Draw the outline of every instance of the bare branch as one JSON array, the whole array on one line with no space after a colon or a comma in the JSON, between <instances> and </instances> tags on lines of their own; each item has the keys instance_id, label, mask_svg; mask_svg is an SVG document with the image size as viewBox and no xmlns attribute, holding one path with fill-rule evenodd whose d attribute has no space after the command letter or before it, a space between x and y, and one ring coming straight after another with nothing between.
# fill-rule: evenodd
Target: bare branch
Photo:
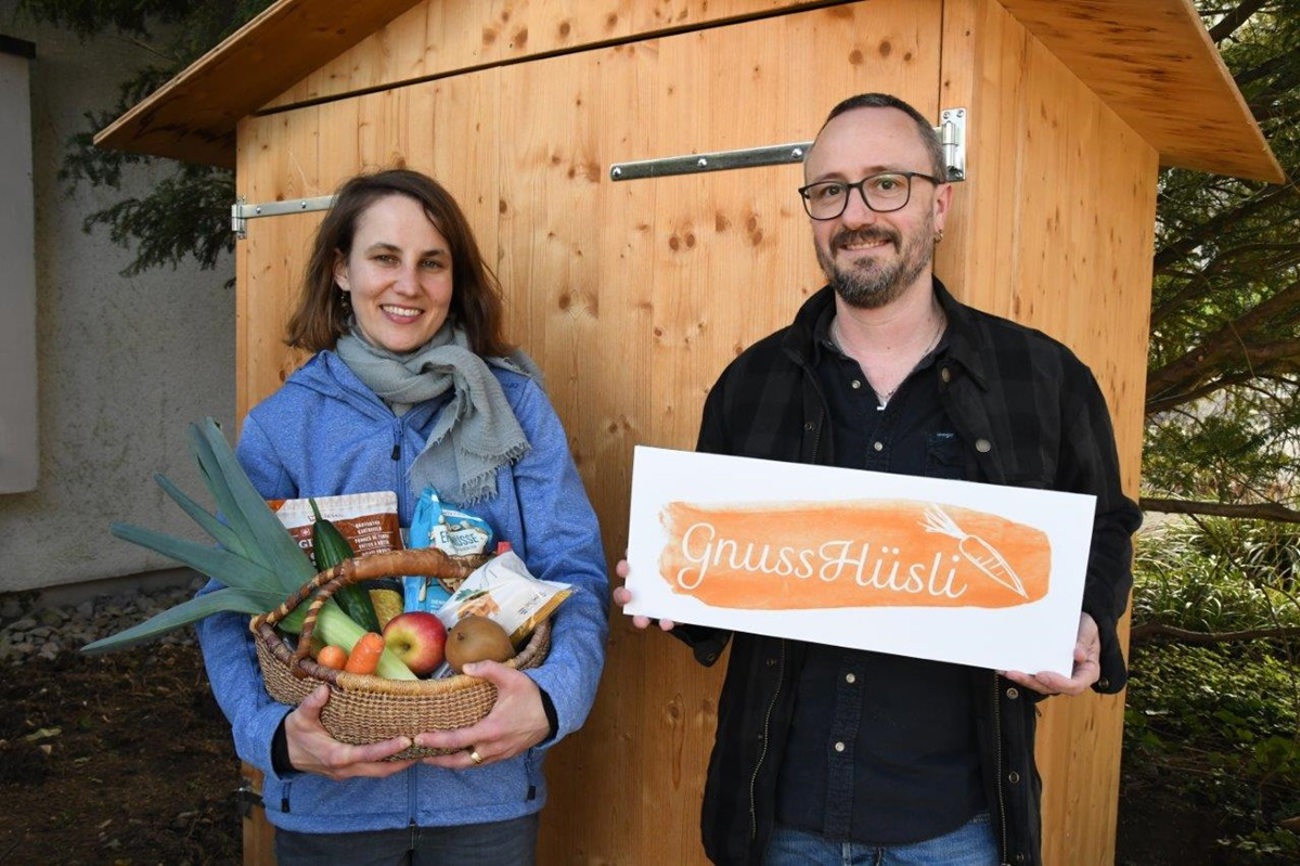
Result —
<instances>
[{"instance_id":1,"label":"bare branch","mask_svg":"<svg viewBox=\"0 0 1300 866\"><path fill-rule=\"evenodd\" d=\"M1198 515L1239 519L1255 519L1289 523L1300 523L1300 512L1277 503L1232 504L1228 503L1178 500L1149 497L1140 497L1139 506L1145 511L1173 514Z\"/></svg>"},{"instance_id":2,"label":"bare branch","mask_svg":"<svg viewBox=\"0 0 1300 866\"><path fill-rule=\"evenodd\" d=\"M1243 345L1243 335L1275 316L1295 318L1300 302L1300 280L1286 287L1233 321L1225 323L1216 331L1205 336L1199 344L1177 359L1149 372L1147 379L1147 394L1149 399L1159 399L1174 391L1189 391L1214 378L1219 364L1230 357L1241 355L1248 364L1257 356L1263 361L1274 360L1280 355L1270 349L1268 357L1261 355L1262 350Z\"/></svg>"},{"instance_id":3,"label":"bare branch","mask_svg":"<svg viewBox=\"0 0 1300 866\"><path fill-rule=\"evenodd\" d=\"M1223 17L1209 32L1210 38L1216 45L1231 36L1238 29L1256 12L1266 5L1270 0L1245 0L1234 9Z\"/></svg>"},{"instance_id":4,"label":"bare branch","mask_svg":"<svg viewBox=\"0 0 1300 866\"><path fill-rule=\"evenodd\" d=\"M1140 623L1133 626L1130 632L1130 643L1147 642L1160 637L1166 637L1185 643L1203 645L1226 643L1236 643L1264 639L1286 639L1300 637L1300 627L1279 627L1252 629L1229 632L1199 632L1158 623Z\"/></svg>"},{"instance_id":5,"label":"bare branch","mask_svg":"<svg viewBox=\"0 0 1300 866\"><path fill-rule=\"evenodd\" d=\"M1181 232L1177 240L1158 250L1154 259L1155 275L1163 275L1169 267L1189 254L1206 241L1218 237L1227 229L1273 204L1279 200L1295 193L1288 186L1271 186L1239 204L1233 209L1220 212L1205 222Z\"/></svg>"}]
</instances>

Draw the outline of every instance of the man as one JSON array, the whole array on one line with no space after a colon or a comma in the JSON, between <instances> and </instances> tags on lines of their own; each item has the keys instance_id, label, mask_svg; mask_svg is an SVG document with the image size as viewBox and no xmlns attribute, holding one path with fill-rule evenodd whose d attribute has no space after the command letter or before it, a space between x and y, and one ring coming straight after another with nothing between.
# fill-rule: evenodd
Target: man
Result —
<instances>
[{"instance_id":1,"label":"man","mask_svg":"<svg viewBox=\"0 0 1300 866\"><path fill-rule=\"evenodd\" d=\"M827 286L805 303L792 324L754 345L729 365L707 397L698 444L699 451L1094 494L1097 507L1072 676L997 671L661 622L690 645L701 662L713 663L730 637L733 641L701 818L709 858L723 864L864 863L981 866L1040 863L1040 785L1033 758L1035 703L1043 695L1119 691L1127 677L1115 629L1130 590L1131 538L1141 514L1121 492L1116 451L1106 405L1091 373L1065 347L1040 333L959 304L932 273L933 247L941 240L952 197L940 143L924 116L888 94L864 94L834 107L806 159L802 197ZM614 600L626 605L630 592L620 587Z\"/></svg>"}]
</instances>

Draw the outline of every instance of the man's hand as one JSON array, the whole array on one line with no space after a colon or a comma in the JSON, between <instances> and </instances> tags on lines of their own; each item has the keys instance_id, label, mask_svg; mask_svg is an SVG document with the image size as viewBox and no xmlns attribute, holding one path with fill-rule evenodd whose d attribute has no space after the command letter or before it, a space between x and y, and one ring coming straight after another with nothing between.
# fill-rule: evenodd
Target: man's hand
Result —
<instances>
[{"instance_id":1,"label":"man's hand","mask_svg":"<svg viewBox=\"0 0 1300 866\"><path fill-rule=\"evenodd\" d=\"M1053 672L1041 672L1035 675L1011 671L1003 672L1004 676L1022 686L1045 695L1078 695L1092 686L1100 678L1100 639L1097 624L1089 614L1081 612L1076 644L1073 655L1074 665L1072 675L1068 678Z\"/></svg>"},{"instance_id":2,"label":"man's hand","mask_svg":"<svg viewBox=\"0 0 1300 866\"><path fill-rule=\"evenodd\" d=\"M314 773L336 780L358 777L386 777L409 767L414 761L384 761L412 745L410 738L399 737L368 745L350 745L335 740L320 722L321 710L329 700L330 688L322 684L307 696L298 707L285 718L285 732L290 761L296 770Z\"/></svg>"},{"instance_id":3,"label":"man's hand","mask_svg":"<svg viewBox=\"0 0 1300 866\"><path fill-rule=\"evenodd\" d=\"M625 585L614 589L612 596L615 603L622 607L632 601L632 595ZM645 629L651 624L652 620L646 616L634 615L632 619L634 626L639 629ZM616 566L616 574L625 581L629 573L629 563L625 560L620 560ZM660 628L664 631L670 631L674 626L674 622L666 619L661 619L657 621Z\"/></svg>"}]
</instances>

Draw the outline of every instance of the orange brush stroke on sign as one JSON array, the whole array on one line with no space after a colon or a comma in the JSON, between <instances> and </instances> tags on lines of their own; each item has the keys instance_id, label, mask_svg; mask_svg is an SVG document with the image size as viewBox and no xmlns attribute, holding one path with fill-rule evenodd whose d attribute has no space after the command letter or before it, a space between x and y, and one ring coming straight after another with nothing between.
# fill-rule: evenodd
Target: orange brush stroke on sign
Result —
<instances>
[{"instance_id":1,"label":"orange brush stroke on sign","mask_svg":"<svg viewBox=\"0 0 1300 866\"><path fill-rule=\"evenodd\" d=\"M973 509L906 500L872 500L831 504L815 503L768 505L704 506L682 502L668 503L659 515L669 537L659 559L660 575L676 593L689 595L713 607L768 610L858 607L1008 608L1043 599L1050 587L1051 542L1043 531Z\"/></svg>"}]
</instances>

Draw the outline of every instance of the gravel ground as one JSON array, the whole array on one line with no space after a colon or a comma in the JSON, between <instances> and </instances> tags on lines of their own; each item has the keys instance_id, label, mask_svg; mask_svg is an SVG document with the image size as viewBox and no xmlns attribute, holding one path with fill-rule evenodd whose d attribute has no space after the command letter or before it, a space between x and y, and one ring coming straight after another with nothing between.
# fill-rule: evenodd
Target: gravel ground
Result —
<instances>
[{"instance_id":1,"label":"gravel ground","mask_svg":"<svg viewBox=\"0 0 1300 866\"><path fill-rule=\"evenodd\" d=\"M63 650L77 650L88 643L138 624L153 615L192 597L205 580L197 577L187 584L158 587L135 587L61 603L56 596L43 596L37 593L21 592L0 595L0 664L16 665L37 657L52 660ZM162 644L191 644L196 643L192 627L171 630L153 641Z\"/></svg>"}]
</instances>

